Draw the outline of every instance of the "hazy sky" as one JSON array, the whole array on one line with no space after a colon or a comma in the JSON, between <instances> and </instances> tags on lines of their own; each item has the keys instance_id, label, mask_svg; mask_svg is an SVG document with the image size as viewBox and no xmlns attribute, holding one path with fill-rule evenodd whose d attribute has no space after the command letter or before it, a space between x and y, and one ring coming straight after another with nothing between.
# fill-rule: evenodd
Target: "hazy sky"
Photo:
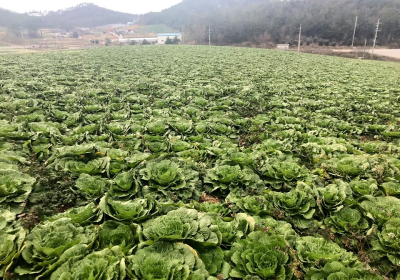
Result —
<instances>
[{"instance_id":1,"label":"hazy sky","mask_svg":"<svg viewBox=\"0 0 400 280\"><path fill-rule=\"evenodd\" d=\"M18 12L28 12L33 10L50 11L67 8L84 2L93 3L99 6L118 11L136 14L140 14L152 11L160 11L182 1L183 0L111 0L43 0L0 0L0 8L3 8Z\"/></svg>"}]
</instances>

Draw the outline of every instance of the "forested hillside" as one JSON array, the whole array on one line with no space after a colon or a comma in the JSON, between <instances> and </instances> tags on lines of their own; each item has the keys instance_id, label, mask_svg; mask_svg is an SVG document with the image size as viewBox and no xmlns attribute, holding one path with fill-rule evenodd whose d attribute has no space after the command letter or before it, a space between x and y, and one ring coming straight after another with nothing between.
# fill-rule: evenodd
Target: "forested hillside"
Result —
<instances>
[{"instance_id":1,"label":"forested hillside","mask_svg":"<svg viewBox=\"0 0 400 280\"><path fill-rule=\"evenodd\" d=\"M306 44L316 43L320 45L350 45L352 39L355 17L359 15L356 44L363 45L365 39L372 41L376 22L380 17L382 25L378 38L378 44L395 45L400 42L400 0L394 0L294 0L286 1L276 0L184 0L183 2L159 13L150 13L141 17L141 23L146 24L158 24L162 23L185 31L190 38L198 43L205 43L208 39L207 26L212 25L212 39L214 44L236 44L247 42L256 44L271 41L278 43L297 43L299 24L303 25L303 35L302 40Z\"/></svg>"},{"instance_id":2,"label":"forested hillside","mask_svg":"<svg viewBox=\"0 0 400 280\"><path fill-rule=\"evenodd\" d=\"M29 29L46 28L44 27L55 28L59 28L72 29L76 27L92 27L102 25L117 23L125 23L136 19L139 17L136 15L114 11L91 4L84 3L68 9L51 12L44 16L40 17L33 17L26 14L22 14L16 13L0 8L0 26L3 26L11 28L20 27Z\"/></svg>"}]
</instances>

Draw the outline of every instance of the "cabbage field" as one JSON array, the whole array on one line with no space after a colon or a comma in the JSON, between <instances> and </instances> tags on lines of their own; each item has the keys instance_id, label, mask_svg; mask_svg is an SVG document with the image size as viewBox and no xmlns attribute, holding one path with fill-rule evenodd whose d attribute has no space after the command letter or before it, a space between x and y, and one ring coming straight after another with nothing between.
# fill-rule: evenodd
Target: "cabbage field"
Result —
<instances>
[{"instance_id":1,"label":"cabbage field","mask_svg":"<svg viewBox=\"0 0 400 280\"><path fill-rule=\"evenodd\" d=\"M346 59L259 49L189 46L131 46L0 57L0 278L9 279L93 280L130 279L157 280L288 279L370 279L400 279L400 64Z\"/></svg>"}]
</instances>

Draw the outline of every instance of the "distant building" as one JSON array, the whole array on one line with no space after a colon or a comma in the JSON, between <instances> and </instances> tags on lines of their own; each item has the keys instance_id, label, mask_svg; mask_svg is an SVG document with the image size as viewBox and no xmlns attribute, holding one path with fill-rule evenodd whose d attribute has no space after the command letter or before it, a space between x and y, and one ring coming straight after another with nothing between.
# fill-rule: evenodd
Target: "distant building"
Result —
<instances>
[{"instance_id":1,"label":"distant building","mask_svg":"<svg viewBox=\"0 0 400 280\"><path fill-rule=\"evenodd\" d=\"M278 44L277 47L278 50L289 50L289 44Z\"/></svg>"},{"instance_id":2,"label":"distant building","mask_svg":"<svg viewBox=\"0 0 400 280\"><path fill-rule=\"evenodd\" d=\"M141 43L140 44L145 40L148 42L152 43L153 42L157 42L157 38L153 37L149 37L151 38L123 38L125 39L120 38L118 41L120 42L118 43L128 43L133 41L137 43Z\"/></svg>"},{"instance_id":3,"label":"distant building","mask_svg":"<svg viewBox=\"0 0 400 280\"><path fill-rule=\"evenodd\" d=\"M158 40L158 44L165 44L165 42L169 36L170 39L174 39L176 35L177 38L178 36L178 39L182 41L182 37L181 33L161 33L163 34L158 34L157 38Z\"/></svg>"},{"instance_id":4,"label":"distant building","mask_svg":"<svg viewBox=\"0 0 400 280\"><path fill-rule=\"evenodd\" d=\"M120 30L116 32L118 36L119 35L123 35L128 33L128 30Z\"/></svg>"}]
</instances>

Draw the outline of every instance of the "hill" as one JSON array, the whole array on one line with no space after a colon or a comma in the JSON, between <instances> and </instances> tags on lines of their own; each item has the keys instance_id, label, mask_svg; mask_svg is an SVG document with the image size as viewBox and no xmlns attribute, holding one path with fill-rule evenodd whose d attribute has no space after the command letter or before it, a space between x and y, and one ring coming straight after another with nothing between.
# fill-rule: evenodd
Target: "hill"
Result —
<instances>
[{"instance_id":1,"label":"hill","mask_svg":"<svg viewBox=\"0 0 400 280\"><path fill-rule=\"evenodd\" d=\"M91 4L85 3L77 6L62 10L51 12L43 16L35 17L24 14L17 13L3 9L0 9L0 26L8 26L6 27L15 26L29 29L44 28L58 28L71 29L77 27L91 27L110 24L131 22L130 21L138 19L138 15L131 14L114 11Z\"/></svg>"},{"instance_id":2,"label":"hill","mask_svg":"<svg viewBox=\"0 0 400 280\"><path fill-rule=\"evenodd\" d=\"M352 40L355 17L359 17L356 40L356 44L363 45L366 38L371 45L374 34L375 23L380 17L382 25L378 38L378 44L391 44L396 47L400 42L400 17L398 16L400 8L400 0L338 0L334 1L328 0L290 0L286 1L276 0L185 0L170 8L157 13L150 13L143 15L140 19L140 24L164 24L185 31L190 38L197 43L205 43L208 39L207 26L212 25L212 37L213 43L222 45L239 44L246 42L253 44L261 44L267 41L272 41L276 43L286 43L297 44L299 24L303 25L303 43L308 44L314 43L321 45L350 45Z\"/></svg>"}]
</instances>

